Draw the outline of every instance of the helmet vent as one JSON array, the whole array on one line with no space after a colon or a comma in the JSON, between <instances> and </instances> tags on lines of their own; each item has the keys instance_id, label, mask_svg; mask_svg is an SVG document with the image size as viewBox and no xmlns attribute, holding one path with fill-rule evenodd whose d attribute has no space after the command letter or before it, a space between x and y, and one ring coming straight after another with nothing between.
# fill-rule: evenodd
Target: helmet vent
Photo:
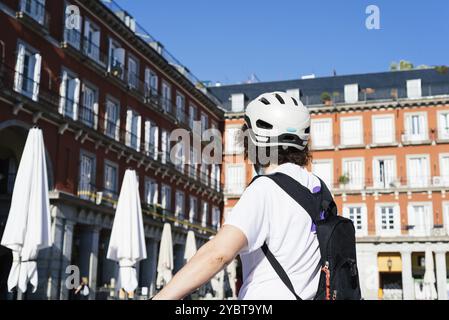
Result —
<instances>
[{"instance_id":1,"label":"helmet vent","mask_svg":"<svg viewBox=\"0 0 449 320\"><path fill-rule=\"evenodd\" d=\"M296 137L293 135L285 135L283 138L284 141L287 142L292 141L292 142L296 140Z\"/></svg>"},{"instance_id":2,"label":"helmet vent","mask_svg":"<svg viewBox=\"0 0 449 320\"><path fill-rule=\"evenodd\" d=\"M298 106L298 103L295 98L292 97L292 99L295 105Z\"/></svg>"},{"instance_id":3,"label":"helmet vent","mask_svg":"<svg viewBox=\"0 0 449 320\"><path fill-rule=\"evenodd\" d=\"M307 134L311 133L310 132L310 126L306 128L304 132Z\"/></svg>"},{"instance_id":4,"label":"helmet vent","mask_svg":"<svg viewBox=\"0 0 449 320\"><path fill-rule=\"evenodd\" d=\"M273 127L274 126L264 121L259 119L259 120L256 121L256 125L258 128L265 129L272 129Z\"/></svg>"},{"instance_id":5,"label":"helmet vent","mask_svg":"<svg viewBox=\"0 0 449 320\"><path fill-rule=\"evenodd\" d=\"M271 103L264 97L260 99L258 100L266 105L269 105Z\"/></svg>"},{"instance_id":6,"label":"helmet vent","mask_svg":"<svg viewBox=\"0 0 449 320\"><path fill-rule=\"evenodd\" d=\"M285 102L279 94L275 94L275 96L279 101L281 104L285 104Z\"/></svg>"}]
</instances>

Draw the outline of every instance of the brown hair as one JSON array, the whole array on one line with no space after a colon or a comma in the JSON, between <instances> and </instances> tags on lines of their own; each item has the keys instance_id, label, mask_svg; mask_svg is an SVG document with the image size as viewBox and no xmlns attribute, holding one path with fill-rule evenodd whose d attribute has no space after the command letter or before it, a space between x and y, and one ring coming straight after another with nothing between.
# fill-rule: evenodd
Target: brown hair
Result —
<instances>
[{"instance_id":1,"label":"brown hair","mask_svg":"<svg viewBox=\"0 0 449 320\"><path fill-rule=\"evenodd\" d=\"M246 124L244 124L241 129L238 139L238 143L243 146L244 156L245 160L249 160L251 162L257 167L266 167L272 163L280 165L286 163L292 163L301 166L307 166L313 158L307 144L303 150L300 150L294 147L286 147L282 146L270 147L259 147L254 145L249 138L247 132L248 128ZM269 163L265 163L260 159L261 155L271 159ZM275 155L272 160L270 155Z\"/></svg>"}]
</instances>

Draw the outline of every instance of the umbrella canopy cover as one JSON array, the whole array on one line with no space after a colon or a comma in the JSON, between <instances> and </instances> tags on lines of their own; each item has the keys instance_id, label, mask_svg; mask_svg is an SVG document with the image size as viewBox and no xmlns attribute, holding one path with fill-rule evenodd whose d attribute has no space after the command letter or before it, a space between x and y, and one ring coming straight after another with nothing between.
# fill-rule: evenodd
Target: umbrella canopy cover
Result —
<instances>
[{"instance_id":1,"label":"umbrella canopy cover","mask_svg":"<svg viewBox=\"0 0 449 320\"><path fill-rule=\"evenodd\" d=\"M118 289L122 288L128 292L132 292L137 288L138 284L137 275L135 267L136 263L141 260L146 258L146 248L141 206L137 178L135 171L127 169L125 173L119 197L107 253L107 258L119 262L119 273L117 287Z\"/></svg>"},{"instance_id":2,"label":"umbrella canopy cover","mask_svg":"<svg viewBox=\"0 0 449 320\"><path fill-rule=\"evenodd\" d=\"M170 281L172 277L172 273L174 265L173 260L173 247L171 230L171 226L169 223L165 223L163 229L161 239L159 255L158 260L157 271L158 273L156 281L156 287L160 288L166 285Z\"/></svg>"},{"instance_id":3,"label":"umbrella canopy cover","mask_svg":"<svg viewBox=\"0 0 449 320\"><path fill-rule=\"evenodd\" d=\"M48 193L48 183L45 150L42 131L37 128L33 128L29 131L15 180L10 209L1 244L13 251L13 262L8 279L8 290L10 291L17 286L22 292L26 292L28 281L33 287L33 293L37 288L38 278L36 261L39 250L51 246L50 223L50 209Z\"/></svg>"},{"instance_id":4,"label":"umbrella canopy cover","mask_svg":"<svg viewBox=\"0 0 449 320\"><path fill-rule=\"evenodd\" d=\"M437 292L435 286L436 279L434 269L434 265L433 254L431 250L430 249L426 249L425 254L425 271L423 281L423 289L424 299L429 300L433 300L437 299Z\"/></svg>"},{"instance_id":5,"label":"umbrella canopy cover","mask_svg":"<svg viewBox=\"0 0 449 320\"><path fill-rule=\"evenodd\" d=\"M187 235L185 247L184 258L186 262L190 260L195 254L197 251L196 241L195 237L195 233L191 230L189 230Z\"/></svg>"}]
</instances>

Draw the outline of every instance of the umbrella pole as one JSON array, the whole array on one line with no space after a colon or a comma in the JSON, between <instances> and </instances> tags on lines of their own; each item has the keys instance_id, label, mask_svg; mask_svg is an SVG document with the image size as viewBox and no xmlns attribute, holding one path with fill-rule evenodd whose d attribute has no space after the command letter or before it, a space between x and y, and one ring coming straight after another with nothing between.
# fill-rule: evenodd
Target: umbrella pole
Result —
<instances>
[{"instance_id":1,"label":"umbrella pole","mask_svg":"<svg viewBox=\"0 0 449 320\"><path fill-rule=\"evenodd\" d=\"M18 287L17 292L17 300L24 300L24 294Z\"/></svg>"}]
</instances>

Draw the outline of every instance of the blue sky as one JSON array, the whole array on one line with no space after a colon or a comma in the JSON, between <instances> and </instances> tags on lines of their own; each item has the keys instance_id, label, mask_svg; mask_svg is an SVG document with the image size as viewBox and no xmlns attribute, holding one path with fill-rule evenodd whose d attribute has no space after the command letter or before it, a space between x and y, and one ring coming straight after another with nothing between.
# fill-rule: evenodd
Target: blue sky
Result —
<instances>
[{"instance_id":1,"label":"blue sky","mask_svg":"<svg viewBox=\"0 0 449 320\"><path fill-rule=\"evenodd\" d=\"M408 60L417 65L423 64L436 65L449 64L449 0L412 1L408 0L306 0L225 0L176 0L153 1L143 0L116 0L118 4L135 17L138 22L201 80L219 81L225 84L244 82L253 72L262 81L272 81L298 78L302 75L313 73L319 76L330 76L335 68L337 74L347 74L386 71L392 61L403 59ZM365 28L365 8L372 3L380 8L380 30L369 30Z\"/></svg>"}]
</instances>

